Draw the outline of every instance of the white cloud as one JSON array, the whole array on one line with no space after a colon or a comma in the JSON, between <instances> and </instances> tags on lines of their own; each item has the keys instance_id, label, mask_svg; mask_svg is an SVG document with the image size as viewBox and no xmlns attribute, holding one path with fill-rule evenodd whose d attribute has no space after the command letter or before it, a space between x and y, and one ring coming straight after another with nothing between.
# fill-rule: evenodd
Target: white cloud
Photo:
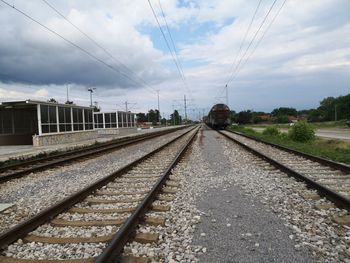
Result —
<instances>
[{"instance_id":1,"label":"white cloud","mask_svg":"<svg viewBox=\"0 0 350 263\"><path fill-rule=\"evenodd\" d=\"M348 36L350 29L350 2L346 0L288 0L281 13L252 57L239 73L238 77L230 86L230 95L231 107L237 110L250 108L267 110L277 106L311 107L316 106L323 96L336 96L348 92L346 85L350 80L350 76L345 72L349 70L350 52L350 40ZM58 38L42 29L4 5L0 5L0 23L2 27L0 33L0 78L3 82L0 95L4 95L4 90L13 90L0 98L19 97L29 95L26 85L14 85L6 81L41 83L36 88L42 90L36 93L31 87L32 94L54 97L65 102L65 83L72 83L72 97L76 102L86 105L90 103L86 86L92 85L98 88L94 97L106 109L114 109L116 104L127 100L138 103L138 110L145 110L156 107L156 92L129 82L70 46ZM145 80L155 89L161 89L161 108L170 112L175 99L182 99L184 93L188 93L181 82L169 54L156 47L164 44L147 1L105 1L53 1L49 1L73 22ZM228 0L185 0L186 6L182 5L176 0L163 0L162 5L172 31L180 34L204 26L209 22L215 24L215 30L201 28L201 35L195 35L195 41L179 34L181 43L175 39L184 67L187 80L193 95L196 99L196 107L203 108L210 107L221 94L224 85L230 73L230 68L258 1ZM24 10L48 26L110 63L116 63L41 2L14 0L15 6ZM272 1L264 0L245 44L247 45L253 34L257 30ZM160 16L158 2L154 0L152 4ZM153 34L147 34L139 28L145 28ZM234 20L233 24L224 24L228 19ZM268 23L278 9L274 9ZM295 92L302 92L304 96L295 95ZM276 8L283 2L278 0ZM199 65L192 65L193 60Z\"/></svg>"}]
</instances>

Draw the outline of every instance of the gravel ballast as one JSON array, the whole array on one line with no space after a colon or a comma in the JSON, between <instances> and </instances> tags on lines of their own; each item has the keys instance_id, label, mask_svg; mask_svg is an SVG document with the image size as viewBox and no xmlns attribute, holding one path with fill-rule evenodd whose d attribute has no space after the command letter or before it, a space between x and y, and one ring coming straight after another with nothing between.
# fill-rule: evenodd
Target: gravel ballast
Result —
<instances>
[{"instance_id":1,"label":"gravel ballast","mask_svg":"<svg viewBox=\"0 0 350 263\"><path fill-rule=\"evenodd\" d=\"M14 203L15 205L0 214L0 233L28 218L36 214L43 209L61 200L67 196L77 191L106 176L147 153L168 142L180 134L184 133L187 129L176 131L176 132L155 138L133 145L115 151L95 158L36 173L28 175L22 178L12 180L0 185L0 203Z\"/></svg>"},{"instance_id":2,"label":"gravel ballast","mask_svg":"<svg viewBox=\"0 0 350 263\"><path fill-rule=\"evenodd\" d=\"M333 215L347 214L345 210L334 208L323 210L315 210L315 204L330 204L326 199L315 200L304 199L303 195L315 194L315 191L308 189L305 184L287 176L215 132L204 127L184 158L174 169L171 178L175 178L179 188L169 186L169 188L177 191L176 195L165 194L161 196L175 197L174 201L155 201L154 204L170 205L171 210L167 212L158 212L150 211L147 216L166 217L165 226L142 225L137 229L138 233L154 232L159 234L159 242L150 244L142 244L135 242L128 243L124 250L125 255L144 256L152 258L152 262L314 262L350 262L350 227L337 225L332 220ZM94 248L81 244L72 250L78 252L73 258L87 257L87 254L94 255L103 249L103 245ZM94 220L95 216L88 215L62 214L60 218L68 218ZM101 204L92 206L108 208L121 207L117 204ZM42 256L38 250L29 243L27 250ZM70 232L70 228L66 228L59 234L64 236ZM109 228L101 227L101 233L111 233ZM98 215L98 219L109 218L112 215ZM58 228L49 228L49 234L54 234ZM125 218L127 214L118 214L116 218ZM13 254L14 246L10 246L8 252ZM122 191L127 191L126 186L121 185ZM63 253L59 258L70 257ZM76 206L85 207L84 203Z\"/></svg>"}]
</instances>

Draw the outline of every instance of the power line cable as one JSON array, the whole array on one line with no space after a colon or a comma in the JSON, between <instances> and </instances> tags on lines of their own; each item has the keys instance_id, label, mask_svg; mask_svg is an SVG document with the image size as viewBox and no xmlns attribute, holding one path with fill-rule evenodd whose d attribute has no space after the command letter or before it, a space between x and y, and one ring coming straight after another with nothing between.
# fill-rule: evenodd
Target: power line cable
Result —
<instances>
[{"instance_id":1,"label":"power line cable","mask_svg":"<svg viewBox=\"0 0 350 263\"><path fill-rule=\"evenodd\" d=\"M275 15L271 21L268 26L265 30L252 51L246 59L242 65L242 67L238 70L237 74L238 76L239 71L245 66L247 62L255 52L258 46L259 46L263 39L266 34L276 19L280 13L282 9L287 1L288 0L284 0L284 1Z\"/></svg>"},{"instance_id":2,"label":"power line cable","mask_svg":"<svg viewBox=\"0 0 350 263\"><path fill-rule=\"evenodd\" d=\"M119 60L113 56L110 52L101 45L72 22L58 10L51 4L47 1L46 0L42 0L45 4L53 10L60 16L65 20L71 25L88 39L92 42L98 47L102 50L111 58L116 62L125 68L127 71L135 76L144 83L145 86L149 87L153 91L155 92L152 87L149 86L146 81L145 81L140 77L132 70Z\"/></svg>"},{"instance_id":3,"label":"power line cable","mask_svg":"<svg viewBox=\"0 0 350 263\"><path fill-rule=\"evenodd\" d=\"M182 74L180 68L176 59L171 48L163 30L161 26L157 16L153 7L150 1L151 0L148 0L149 5L152 11L153 15L155 18L159 28L167 46L168 50L169 50L173 60L175 64L180 76L186 87L184 76Z\"/></svg>"},{"instance_id":4,"label":"power line cable","mask_svg":"<svg viewBox=\"0 0 350 263\"><path fill-rule=\"evenodd\" d=\"M183 69L181 61L179 58L178 54L173 38L169 27L167 22L166 17L163 10L160 0L158 0L159 5L162 15L164 21L168 32L169 33L169 37L171 41L175 56L178 62L185 84L186 87L189 92L190 94L191 92L191 91L188 86L188 85Z\"/></svg>"},{"instance_id":5,"label":"power line cable","mask_svg":"<svg viewBox=\"0 0 350 263\"><path fill-rule=\"evenodd\" d=\"M260 25L258 29L255 33L249 44L246 49L244 53L241 57L237 65L236 66L234 71L233 71L229 80L227 83L228 84L232 81L235 76L236 73L238 69L242 62L243 58L245 58L245 57L254 41L256 38L261 29L265 23L268 17L271 12L277 1L278 0L274 0L274 1L268 11Z\"/></svg>"},{"instance_id":6,"label":"power line cable","mask_svg":"<svg viewBox=\"0 0 350 263\"><path fill-rule=\"evenodd\" d=\"M261 4L262 0L259 0L259 1L254 13L249 25L241 42L239 49L235 58L230 68L230 71L228 72L231 72L236 64L238 58L240 54L246 39L250 30L257 13ZM225 85L227 85L231 77L230 75Z\"/></svg>"},{"instance_id":7,"label":"power line cable","mask_svg":"<svg viewBox=\"0 0 350 263\"><path fill-rule=\"evenodd\" d=\"M99 62L113 71L114 71L128 79L137 84L139 85L141 84L131 78L127 75L101 59L91 53L87 50L58 33L52 29L51 29L40 22L23 11L10 4L6 1L4 0L0 0L2 2L6 5L12 8L18 12L32 21L36 23L45 29L63 40L69 44L80 50L82 52L89 56L91 58Z\"/></svg>"}]
</instances>

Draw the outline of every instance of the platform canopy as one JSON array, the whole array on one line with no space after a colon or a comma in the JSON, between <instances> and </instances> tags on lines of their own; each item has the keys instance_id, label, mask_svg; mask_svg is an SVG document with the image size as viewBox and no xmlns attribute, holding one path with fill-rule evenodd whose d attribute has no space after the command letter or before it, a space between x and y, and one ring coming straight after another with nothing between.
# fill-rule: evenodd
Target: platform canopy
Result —
<instances>
[{"instance_id":1,"label":"platform canopy","mask_svg":"<svg viewBox=\"0 0 350 263\"><path fill-rule=\"evenodd\" d=\"M56 133L80 131L89 130L93 130L94 127L93 122L93 109L90 107L78 106L74 104L63 104L51 102L36 101L30 100L23 101L1 102L0 105L0 134L8 134L29 133L41 135L41 134ZM34 122L36 127L31 127Z\"/></svg>"},{"instance_id":2,"label":"platform canopy","mask_svg":"<svg viewBox=\"0 0 350 263\"><path fill-rule=\"evenodd\" d=\"M127 128L136 127L136 122L135 113L120 111L116 111L118 112L94 112L94 124L95 129L100 129L119 128Z\"/></svg>"}]
</instances>

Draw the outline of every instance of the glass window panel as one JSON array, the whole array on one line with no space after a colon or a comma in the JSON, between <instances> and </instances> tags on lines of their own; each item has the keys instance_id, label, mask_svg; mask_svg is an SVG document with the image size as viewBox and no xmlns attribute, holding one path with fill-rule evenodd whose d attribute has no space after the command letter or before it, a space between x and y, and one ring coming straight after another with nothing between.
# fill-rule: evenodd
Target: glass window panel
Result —
<instances>
[{"instance_id":1,"label":"glass window panel","mask_svg":"<svg viewBox=\"0 0 350 263\"><path fill-rule=\"evenodd\" d=\"M65 123L71 123L72 122L71 119L71 108L65 108Z\"/></svg>"},{"instance_id":2,"label":"glass window panel","mask_svg":"<svg viewBox=\"0 0 350 263\"><path fill-rule=\"evenodd\" d=\"M107 128L111 128L111 127L110 123L106 123L105 126Z\"/></svg>"},{"instance_id":3,"label":"glass window panel","mask_svg":"<svg viewBox=\"0 0 350 263\"><path fill-rule=\"evenodd\" d=\"M56 108L56 106L49 106L49 122L52 123L57 123Z\"/></svg>"},{"instance_id":4,"label":"glass window panel","mask_svg":"<svg viewBox=\"0 0 350 263\"><path fill-rule=\"evenodd\" d=\"M82 109L78 109L78 122L81 123L83 122L83 110Z\"/></svg>"},{"instance_id":5,"label":"glass window panel","mask_svg":"<svg viewBox=\"0 0 350 263\"><path fill-rule=\"evenodd\" d=\"M112 123L116 123L116 113L111 113L111 121Z\"/></svg>"},{"instance_id":6,"label":"glass window panel","mask_svg":"<svg viewBox=\"0 0 350 263\"><path fill-rule=\"evenodd\" d=\"M98 114L98 122L100 125L101 123L103 128L103 116L102 114Z\"/></svg>"},{"instance_id":7,"label":"glass window panel","mask_svg":"<svg viewBox=\"0 0 350 263\"><path fill-rule=\"evenodd\" d=\"M78 109L74 108L73 109L73 123L78 123Z\"/></svg>"},{"instance_id":8,"label":"glass window panel","mask_svg":"<svg viewBox=\"0 0 350 263\"><path fill-rule=\"evenodd\" d=\"M75 124L73 125L74 131L78 131L79 130L78 125L79 124Z\"/></svg>"},{"instance_id":9,"label":"glass window panel","mask_svg":"<svg viewBox=\"0 0 350 263\"><path fill-rule=\"evenodd\" d=\"M71 129L71 124L66 124L65 127L65 131L71 131L72 127Z\"/></svg>"},{"instance_id":10,"label":"glass window panel","mask_svg":"<svg viewBox=\"0 0 350 263\"><path fill-rule=\"evenodd\" d=\"M60 132L65 132L66 131L66 127L65 129L66 125L62 124L59 125Z\"/></svg>"},{"instance_id":11,"label":"glass window panel","mask_svg":"<svg viewBox=\"0 0 350 263\"><path fill-rule=\"evenodd\" d=\"M65 109L62 107L58 107L59 121L59 123L63 123L67 122L65 120Z\"/></svg>"},{"instance_id":12,"label":"glass window panel","mask_svg":"<svg viewBox=\"0 0 350 263\"><path fill-rule=\"evenodd\" d=\"M110 114L109 113L105 113L105 123L110 123Z\"/></svg>"},{"instance_id":13,"label":"glass window panel","mask_svg":"<svg viewBox=\"0 0 350 263\"><path fill-rule=\"evenodd\" d=\"M47 105L40 105L41 118L41 122L44 123L49 123L48 107Z\"/></svg>"},{"instance_id":14,"label":"glass window panel","mask_svg":"<svg viewBox=\"0 0 350 263\"><path fill-rule=\"evenodd\" d=\"M4 133L3 132L3 119L2 114L3 116L3 112L0 108L0 134Z\"/></svg>"},{"instance_id":15,"label":"glass window panel","mask_svg":"<svg viewBox=\"0 0 350 263\"><path fill-rule=\"evenodd\" d=\"M42 125L42 133L49 133L49 125Z\"/></svg>"},{"instance_id":16,"label":"glass window panel","mask_svg":"<svg viewBox=\"0 0 350 263\"><path fill-rule=\"evenodd\" d=\"M3 132L6 134L13 133L12 124L12 110L6 110L4 111L3 120Z\"/></svg>"},{"instance_id":17,"label":"glass window panel","mask_svg":"<svg viewBox=\"0 0 350 263\"><path fill-rule=\"evenodd\" d=\"M57 132L57 125L55 124L50 124L50 133Z\"/></svg>"}]
</instances>

